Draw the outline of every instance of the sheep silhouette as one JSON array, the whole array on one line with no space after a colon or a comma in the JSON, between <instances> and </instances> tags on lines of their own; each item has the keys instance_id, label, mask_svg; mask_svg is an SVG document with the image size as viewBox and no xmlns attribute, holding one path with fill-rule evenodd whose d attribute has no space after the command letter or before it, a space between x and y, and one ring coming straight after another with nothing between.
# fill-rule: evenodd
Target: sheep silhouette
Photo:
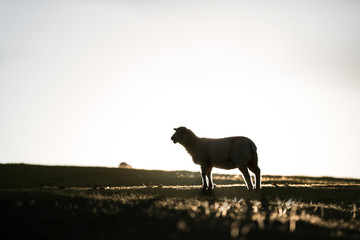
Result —
<instances>
[{"instance_id":1,"label":"sheep silhouette","mask_svg":"<svg viewBox=\"0 0 360 240\"><path fill-rule=\"evenodd\" d=\"M253 191L253 185L249 174L248 167L255 175L256 190L260 190L261 186L261 182L260 169L258 165L257 147L252 140L246 137L232 137L215 139L207 138L199 138L189 129L185 127L180 127L178 128L174 128L175 132L171 138L174 144L179 143L184 146L187 151L192 157L194 163L201 166L201 173L204 191L208 189L212 190L214 187L211 174L213 167L224 169L232 169L237 168L241 171L248 189Z\"/></svg>"}]
</instances>

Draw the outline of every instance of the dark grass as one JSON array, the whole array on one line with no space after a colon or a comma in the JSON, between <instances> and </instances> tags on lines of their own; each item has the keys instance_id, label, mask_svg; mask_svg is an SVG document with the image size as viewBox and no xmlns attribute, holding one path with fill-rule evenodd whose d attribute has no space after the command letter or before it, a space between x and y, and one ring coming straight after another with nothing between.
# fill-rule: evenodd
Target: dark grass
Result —
<instances>
[{"instance_id":1,"label":"dark grass","mask_svg":"<svg viewBox=\"0 0 360 240\"><path fill-rule=\"evenodd\" d=\"M216 187L212 192L203 193L200 189L200 174L184 171L175 172L138 170L130 169L36 166L19 164L0 165L0 217L3 239L23 238L50 239L260 239L360 239L360 180L354 179L319 178L302 177L263 176L264 186L260 192L248 192L238 175L214 175Z\"/></svg>"}]
</instances>

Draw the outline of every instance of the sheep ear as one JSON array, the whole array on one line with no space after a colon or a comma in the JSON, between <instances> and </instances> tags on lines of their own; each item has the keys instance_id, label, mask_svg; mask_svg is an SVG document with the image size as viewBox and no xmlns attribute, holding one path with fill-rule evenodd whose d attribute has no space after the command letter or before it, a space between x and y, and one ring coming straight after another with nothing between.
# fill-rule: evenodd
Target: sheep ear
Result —
<instances>
[{"instance_id":1,"label":"sheep ear","mask_svg":"<svg viewBox=\"0 0 360 240\"><path fill-rule=\"evenodd\" d=\"M177 131L177 128L174 128L175 131Z\"/></svg>"}]
</instances>

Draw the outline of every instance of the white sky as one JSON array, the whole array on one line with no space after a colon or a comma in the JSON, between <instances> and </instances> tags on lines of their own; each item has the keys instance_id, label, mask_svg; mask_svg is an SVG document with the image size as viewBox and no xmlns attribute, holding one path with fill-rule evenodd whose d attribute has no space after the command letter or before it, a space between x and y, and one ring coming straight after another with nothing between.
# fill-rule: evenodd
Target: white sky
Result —
<instances>
[{"instance_id":1,"label":"white sky","mask_svg":"<svg viewBox=\"0 0 360 240\"><path fill-rule=\"evenodd\" d=\"M91 0L87 1L41 0L34 1L0 0L0 162L69 165L105 166L116 167L122 160L137 168L199 170L182 146L173 144L170 140L174 127L186 126L202 137L221 137L242 135L252 138L258 147L260 169L266 174L360 177L360 2L355 0L323 1L179 1L164 0L154 1L109 1Z\"/></svg>"}]
</instances>

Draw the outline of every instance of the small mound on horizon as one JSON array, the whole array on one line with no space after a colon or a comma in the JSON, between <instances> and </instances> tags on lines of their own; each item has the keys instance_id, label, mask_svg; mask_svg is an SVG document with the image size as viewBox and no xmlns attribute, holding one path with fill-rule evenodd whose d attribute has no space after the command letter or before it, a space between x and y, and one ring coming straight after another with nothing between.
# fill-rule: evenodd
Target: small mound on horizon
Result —
<instances>
[{"instance_id":1,"label":"small mound on horizon","mask_svg":"<svg viewBox=\"0 0 360 240\"><path fill-rule=\"evenodd\" d=\"M125 162L121 162L119 165L119 169L120 168L132 169L131 165L129 165L129 164Z\"/></svg>"}]
</instances>

